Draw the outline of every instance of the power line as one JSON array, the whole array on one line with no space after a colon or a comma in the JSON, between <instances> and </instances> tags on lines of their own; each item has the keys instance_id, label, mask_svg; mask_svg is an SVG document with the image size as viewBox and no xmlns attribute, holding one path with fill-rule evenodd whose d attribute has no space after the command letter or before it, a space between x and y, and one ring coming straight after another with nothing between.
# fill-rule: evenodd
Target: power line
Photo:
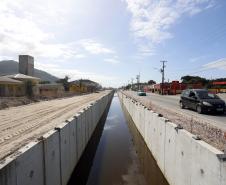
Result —
<instances>
[{"instance_id":1,"label":"power line","mask_svg":"<svg viewBox=\"0 0 226 185\"><path fill-rule=\"evenodd\" d=\"M215 68L217 67L213 68L207 68L194 72L193 72L189 74L194 74L206 71L211 70L219 70L219 68ZM226 66L226 64L224 65L219 66L219 67L223 67Z\"/></svg>"}]
</instances>

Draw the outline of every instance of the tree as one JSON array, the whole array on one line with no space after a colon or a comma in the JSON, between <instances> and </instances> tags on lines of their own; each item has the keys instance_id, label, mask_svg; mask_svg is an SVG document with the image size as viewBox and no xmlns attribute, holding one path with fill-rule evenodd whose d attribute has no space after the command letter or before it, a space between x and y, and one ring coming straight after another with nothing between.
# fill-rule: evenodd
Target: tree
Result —
<instances>
[{"instance_id":1,"label":"tree","mask_svg":"<svg viewBox=\"0 0 226 185\"><path fill-rule=\"evenodd\" d=\"M148 85L151 85L156 84L156 81L152 80L149 80L148 83Z\"/></svg>"},{"instance_id":2,"label":"tree","mask_svg":"<svg viewBox=\"0 0 226 185\"><path fill-rule=\"evenodd\" d=\"M205 86L208 85L209 82L210 81L205 78L204 78L197 76L193 76L187 75L182 77L181 76L182 83L191 84L200 83Z\"/></svg>"},{"instance_id":3,"label":"tree","mask_svg":"<svg viewBox=\"0 0 226 185\"><path fill-rule=\"evenodd\" d=\"M69 84L70 86L69 82L69 78L70 80L69 76L66 75L65 77L56 81L56 83L60 83L63 84L65 91L69 91Z\"/></svg>"}]
</instances>

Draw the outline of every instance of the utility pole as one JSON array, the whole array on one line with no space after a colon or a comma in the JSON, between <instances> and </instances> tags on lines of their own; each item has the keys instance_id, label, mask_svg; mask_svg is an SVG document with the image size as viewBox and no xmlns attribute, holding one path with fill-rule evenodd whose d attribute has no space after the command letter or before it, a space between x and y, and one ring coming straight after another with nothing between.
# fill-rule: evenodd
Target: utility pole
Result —
<instances>
[{"instance_id":1,"label":"utility pole","mask_svg":"<svg viewBox=\"0 0 226 185\"><path fill-rule=\"evenodd\" d=\"M133 80L135 79L131 78L131 90L133 90Z\"/></svg>"},{"instance_id":2,"label":"utility pole","mask_svg":"<svg viewBox=\"0 0 226 185\"><path fill-rule=\"evenodd\" d=\"M166 65L164 64L168 61L159 61L162 62L162 67L160 71L161 71L162 75L162 79L161 92L162 90L161 94L163 95L164 86L165 74L165 69Z\"/></svg>"},{"instance_id":3,"label":"utility pole","mask_svg":"<svg viewBox=\"0 0 226 185\"><path fill-rule=\"evenodd\" d=\"M139 75L136 76L138 88L139 91L140 89L140 72Z\"/></svg>"}]
</instances>

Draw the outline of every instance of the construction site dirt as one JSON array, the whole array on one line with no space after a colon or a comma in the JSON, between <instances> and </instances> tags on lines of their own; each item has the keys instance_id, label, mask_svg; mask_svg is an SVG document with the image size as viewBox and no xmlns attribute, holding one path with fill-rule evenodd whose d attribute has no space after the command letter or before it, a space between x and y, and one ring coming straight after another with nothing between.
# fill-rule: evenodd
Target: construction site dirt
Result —
<instances>
[{"instance_id":1,"label":"construction site dirt","mask_svg":"<svg viewBox=\"0 0 226 185\"><path fill-rule=\"evenodd\" d=\"M48 101L44 101L36 103L0 110L0 152L0 161L4 159L8 155L12 154L20 148L30 142L37 139L45 133L54 128L61 123L65 121L73 116L78 112L89 105L91 103L99 99L108 93L108 91L104 91L102 92L85 95L59 99Z\"/></svg>"}]
</instances>

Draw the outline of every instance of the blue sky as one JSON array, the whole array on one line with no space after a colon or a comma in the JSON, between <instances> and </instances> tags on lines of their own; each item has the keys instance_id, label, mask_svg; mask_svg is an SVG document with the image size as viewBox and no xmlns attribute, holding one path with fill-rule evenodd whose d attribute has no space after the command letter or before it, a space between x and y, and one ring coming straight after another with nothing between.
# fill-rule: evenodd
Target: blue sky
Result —
<instances>
[{"instance_id":1,"label":"blue sky","mask_svg":"<svg viewBox=\"0 0 226 185\"><path fill-rule=\"evenodd\" d=\"M226 0L63 0L13 0L0 0L0 20L1 24L0 31L0 60L7 59L12 59L17 60L19 54L29 54L35 56L35 67L46 71L58 77L70 76L72 80L80 78L88 78L96 81L100 83L104 86L112 86L117 87L126 84L140 72L141 76L141 81L148 81L150 78L160 83L161 77L159 70L161 66L160 60L167 60L166 69L166 80L177 80L184 75L197 75L209 78L215 78L226 77Z\"/></svg>"}]
</instances>

